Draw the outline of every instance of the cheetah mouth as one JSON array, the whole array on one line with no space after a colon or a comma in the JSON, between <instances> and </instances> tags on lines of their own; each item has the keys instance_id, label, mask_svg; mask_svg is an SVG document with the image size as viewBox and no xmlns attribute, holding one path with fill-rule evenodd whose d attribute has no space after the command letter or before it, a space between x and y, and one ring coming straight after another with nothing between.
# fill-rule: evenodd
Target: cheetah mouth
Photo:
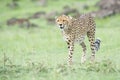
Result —
<instances>
[{"instance_id":1,"label":"cheetah mouth","mask_svg":"<svg viewBox=\"0 0 120 80\"><path fill-rule=\"evenodd\" d=\"M65 27L60 26L60 29L63 29Z\"/></svg>"}]
</instances>

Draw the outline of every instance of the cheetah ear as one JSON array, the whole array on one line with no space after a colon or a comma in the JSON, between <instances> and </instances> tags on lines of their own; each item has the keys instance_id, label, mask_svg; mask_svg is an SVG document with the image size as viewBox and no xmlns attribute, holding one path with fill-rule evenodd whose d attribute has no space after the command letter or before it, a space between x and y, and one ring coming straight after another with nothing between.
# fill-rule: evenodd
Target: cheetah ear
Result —
<instances>
[{"instance_id":1,"label":"cheetah ear","mask_svg":"<svg viewBox=\"0 0 120 80\"><path fill-rule=\"evenodd\" d=\"M72 16L69 15L68 17L71 19L72 19Z\"/></svg>"},{"instance_id":2,"label":"cheetah ear","mask_svg":"<svg viewBox=\"0 0 120 80\"><path fill-rule=\"evenodd\" d=\"M59 16L55 16L55 19L59 18L57 17Z\"/></svg>"}]
</instances>

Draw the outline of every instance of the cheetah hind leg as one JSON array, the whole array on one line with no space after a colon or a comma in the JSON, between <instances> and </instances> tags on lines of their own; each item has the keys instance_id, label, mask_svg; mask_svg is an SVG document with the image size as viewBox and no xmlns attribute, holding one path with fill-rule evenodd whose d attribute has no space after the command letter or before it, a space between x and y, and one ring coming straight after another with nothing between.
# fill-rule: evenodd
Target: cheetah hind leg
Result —
<instances>
[{"instance_id":1,"label":"cheetah hind leg","mask_svg":"<svg viewBox=\"0 0 120 80\"><path fill-rule=\"evenodd\" d=\"M81 59L81 63L85 63L86 59L86 46L84 42L82 42L81 44L80 42L81 48L82 46L83 51Z\"/></svg>"},{"instance_id":2,"label":"cheetah hind leg","mask_svg":"<svg viewBox=\"0 0 120 80\"><path fill-rule=\"evenodd\" d=\"M96 54L95 45L95 32L94 31L92 32L88 32L87 34L90 44L92 54L90 58L92 63L93 62L95 61L95 52Z\"/></svg>"}]
</instances>

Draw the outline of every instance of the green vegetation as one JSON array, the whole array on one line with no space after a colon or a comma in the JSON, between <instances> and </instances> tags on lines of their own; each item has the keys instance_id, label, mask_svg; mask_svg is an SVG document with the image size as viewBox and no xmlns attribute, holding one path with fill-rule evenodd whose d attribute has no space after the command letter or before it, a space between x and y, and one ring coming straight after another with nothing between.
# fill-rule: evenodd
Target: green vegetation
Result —
<instances>
[{"instance_id":1,"label":"green vegetation","mask_svg":"<svg viewBox=\"0 0 120 80\"><path fill-rule=\"evenodd\" d=\"M48 5L45 7L36 6L35 3L31 2L31 0L19 0L20 7L14 10L9 9L11 8L6 7L6 4L10 2L10 0L1 0L0 11L0 19L1 17L0 24L0 80L120 80L120 21L120 16L119 14L108 18L102 19L96 19L97 29L96 33L96 37L100 38L102 42L101 45L101 49L96 54L96 62L92 64L88 61L90 60L88 58L86 64L80 64L80 58L82 50L80 46L77 43L75 46L74 56L73 57L74 63L72 67L67 66L67 46L65 42L64 42L61 34L59 28L56 27L56 25L48 25L44 19L31 20L31 22L33 22L39 25L39 27L37 28L29 28L31 29L21 28L16 25L14 26L7 26L6 24L6 20L12 17L27 17L33 13L39 11L44 11L49 12L53 10L61 11L63 6L66 5L77 4L73 7L79 8L78 6L82 6L85 3L89 5L90 6L89 10L85 11L80 8L80 11L84 12L88 12L96 8L92 6L99 0L94 0L93 2L89 0L65 0L63 3L63 0L48 0ZM90 52L88 39L86 38L88 53L87 57L89 58L91 52ZM78 3L79 1L81 5L77 5Z\"/></svg>"}]
</instances>

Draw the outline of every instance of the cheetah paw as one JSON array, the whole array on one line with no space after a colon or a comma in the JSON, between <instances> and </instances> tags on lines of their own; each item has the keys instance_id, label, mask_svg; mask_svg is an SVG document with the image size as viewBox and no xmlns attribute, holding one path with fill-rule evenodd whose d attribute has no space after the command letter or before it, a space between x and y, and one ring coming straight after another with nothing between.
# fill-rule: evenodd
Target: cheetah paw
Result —
<instances>
[{"instance_id":1,"label":"cheetah paw","mask_svg":"<svg viewBox=\"0 0 120 80\"><path fill-rule=\"evenodd\" d=\"M84 57L83 55L81 58L81 63L85 63L86 59L85 55Z\"/></svg>"},{"instance_id":2,"label":"cheetah paw","mask_svg":"<svg viewBox=\"0 0 120 80\"><path fill-rule=\"evenodd\" d=\"M91 56L90 59L90 60L92 63L95 62L95 56Z\"/></svg>"}]
</instances>

